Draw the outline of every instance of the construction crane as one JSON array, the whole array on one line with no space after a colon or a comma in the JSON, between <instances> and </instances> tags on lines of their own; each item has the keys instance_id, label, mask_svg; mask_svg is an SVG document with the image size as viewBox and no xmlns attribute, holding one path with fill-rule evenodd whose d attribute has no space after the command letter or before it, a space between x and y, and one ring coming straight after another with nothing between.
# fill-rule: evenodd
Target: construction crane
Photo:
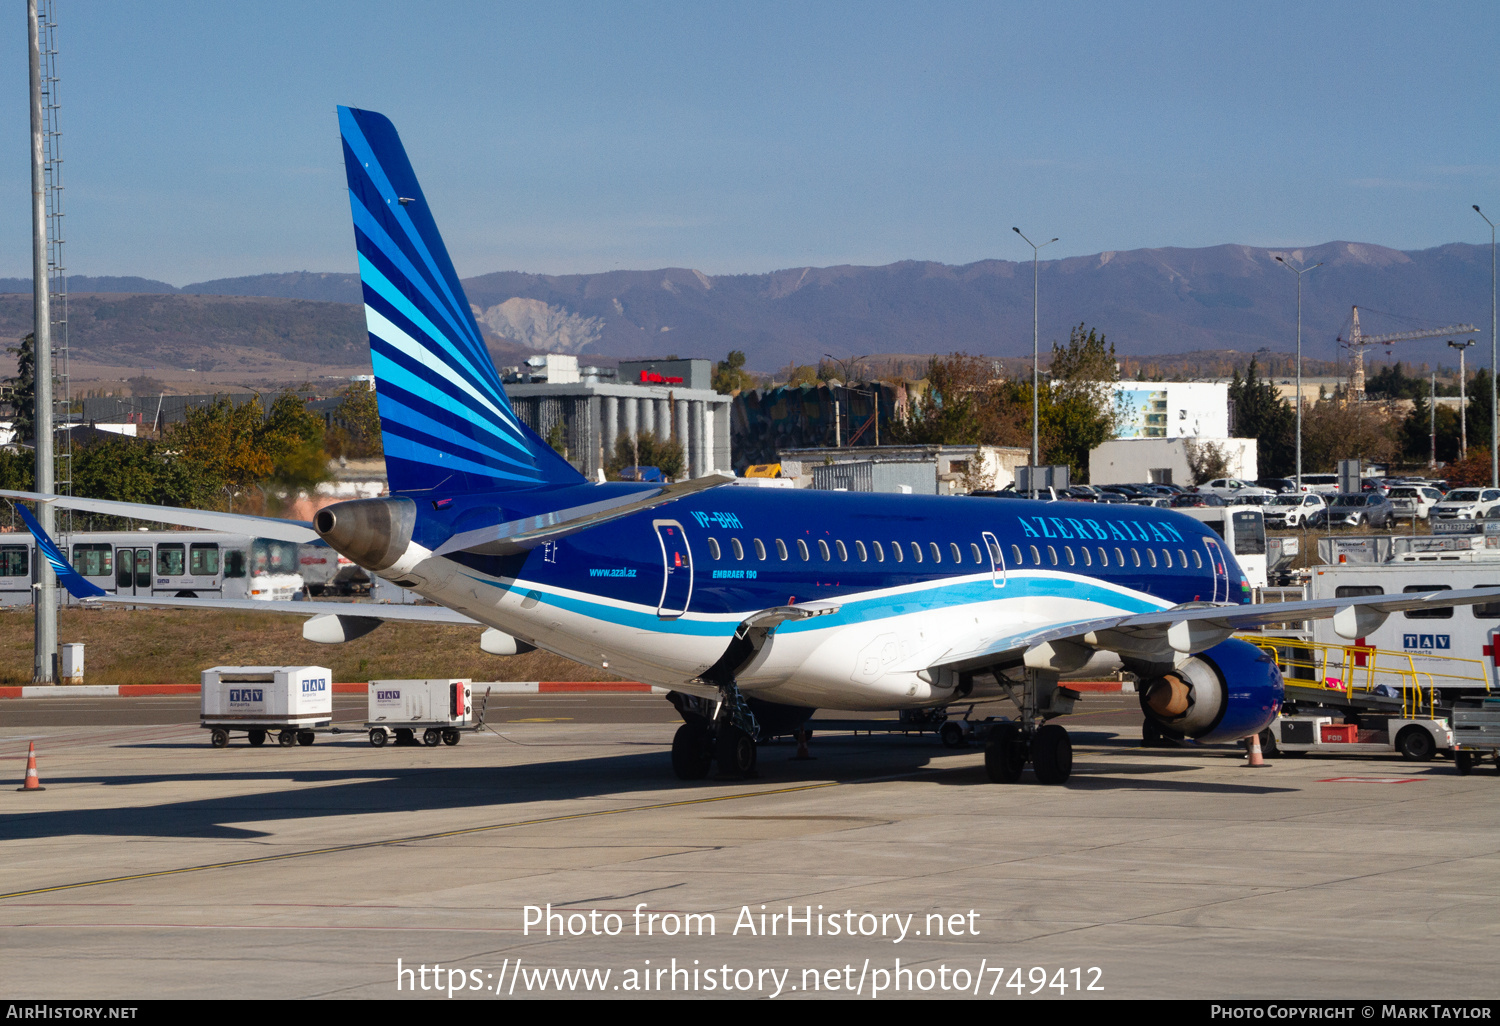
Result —
<instances>
[{"instance_id":1,"label":"construction crane","mask_svg":"<svg viewBox=\"0 0 1500 1026\"><path fill-rule=\"evenodd\" d=\"M1364 350L1369 347L1399 342L1475 333L1479 330L1473 324L1461 324L1429 329L1378 335L1363 335L1360 327L1359 312L1357 305L1352 308L1352 314L1348 337L1337 339L1353 353L1351 377L1351 390L1353 402L1362 402L1365 398Z\"/></svg>"}]
</instances>

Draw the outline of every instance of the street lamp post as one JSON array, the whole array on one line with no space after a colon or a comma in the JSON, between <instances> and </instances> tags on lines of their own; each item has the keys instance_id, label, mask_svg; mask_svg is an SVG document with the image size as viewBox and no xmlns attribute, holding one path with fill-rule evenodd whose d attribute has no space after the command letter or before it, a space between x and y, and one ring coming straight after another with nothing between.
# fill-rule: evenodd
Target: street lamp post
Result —
<instances>
[{"instance_id":1,"label":"street lamp post","mask_svg":"<svg viewBox=\"0 0 1500 1026\"><path fill-rule=\"evenodd\" d=\"M1476 340L1470 339L1460 342L1449 340L1448 346L1458 350L1460 354L1461 365L1460 376L1461 395L1460 400L1461 441L1461 458L1466 457L1467 444L1466 391L1466 370L1465 357L1467 348L1475 344Z\"/></svg>"},{"instance_id":2,"label":"street lamp post","mask_svg":"<svg viewBox=\"0 0 1500 1026\"><path fill-rule=\"evenodd\" d=\"M1037 469L1040 463L1039 452L1039 362L1038 265L1039 249L1059 240L1055 237L1039 246L1035 244L1016 227L1012 230L1021 237L1034 251L1033 269L1034 273L1033 380L1033 441L1031 455L1031 491L1033 500L1037 495Z\"/></svg>"},{"instance_id":3,"label":"street lamp post","mask_svg":"<svg viewBox=\"0 0 1500 1026\"><path fill-rule=\"evenodd\" d=\"M1295 471L1297 488L1300 494L1302 486L1302 421L1303 417L1302 374L1302 276L1322 265L1322 262L1303 269L1294 268L1281 257L1277 255L1276 260L1297 276L1297 330L1296 353L1296 416Z\"/></svg>"},{"instance_id":4,"label":"street lamp post","mask_svg":"<svg viewBox=\"0 0 1500 1026\"><path fill-rule=\"evenodd\" d=\"M1500 386L1496 386L1497 368L1500 368L1500 343L1497 343L1496 324L1496 226L1480 209L1477 204L1472 207L1491 227L1492 241L1492 328L1491 332L1492 352L1490 389L1492 394L1492 434L1491 443L1492 487L1500 488Z\"/></svg>"}]
</instances>

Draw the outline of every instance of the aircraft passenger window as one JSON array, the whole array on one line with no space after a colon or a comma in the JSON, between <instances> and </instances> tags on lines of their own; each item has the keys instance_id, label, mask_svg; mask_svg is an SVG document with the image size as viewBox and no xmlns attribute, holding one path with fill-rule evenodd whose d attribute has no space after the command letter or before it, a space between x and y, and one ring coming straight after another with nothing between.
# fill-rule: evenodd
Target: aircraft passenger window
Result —
<instances>
[{"instance_id":1,"label":"aircraft passenger window","mask_svg":"<svg viewBox=\"0 0 1500 1026\"><path fill-rule=\"evenodd\" d=\"M804 561L808 561L810 557L809 551L805 541L799 538L796 542L800 558Z\"/></svg>"},{"instance_id":2,"label":"aircraft passenger window","mask_svg":"<svg viewBox=\"0 0 1500 1026\"><path fill-rule=\"evenodd\" d=\"M1453 617L1453 606L1439 608L1406 610L1403 615L1408 619L1448 619ZM1451 590L1450 586L1444 585L1430 585L1421 584L1404 587L1403 593L1427 593L1444 590Z\"/></svg>"},{"instance_id":3,"label":"aircraft passenger window","mask_svg":"<svg viewBox=\"0 0 1500 1026\"><path fill-rule=\"evenodd\" d=\"M923 557L921 547L919 543L913 541L910 544L911 549L914 559L914 561L919 563L923 561Z\"/></svg>"},{"instance_id":4,"label":"aircraft passenger window","mask_svg":"<svg viewBox=\"0 0 1500 1026\"><path fill-rule=\"evenodd\" d=\"M1049 545L1047 548L1051 565L1055 566L1059 565L1059 559L1055 547Z\"/></svg>"},{"instance_id":5,"label":"aircraft passenger window","mask_svg":"<svg viewBox=\"0 0 1500 1026\"><path fill-rule=\"evenodd\" d=\"M835 548L838 554L840 561L848 561L848 553L845 545L841 540L835 541Z\"/></svg>"},{"instance_id":6,"label":"aircraft passenger window","mask_svg":"<svg viewBox=\"0 0 1500 1026\"><path fill-rule=\"evenodd\" d=\"M1154 568L1158 565L1156 556L1154 550L1146 549L1147 556L1150 566Z\"/></svg>"},{"instance_id":7,"label":"aircraft passenger window","mask_svg":"<svg viewBox=\"0 0 1500 1026\"><path fill-rule=\"evenodd\" d=\"M1126 563L1123 551L1119 546L1115 548L1116 565L1123 567L1127 564Z\"/></svg>"},{"instance_id":8,"label":"aircraft passenger window","mask_svg":"<svg viewBox=\"0 0 1500 1026\"><path fill-rule=\"evenodd\" d=\"M955 563L962 563L962 553L960 548L957 543L950 543L950 547L952 558ZM981 562L978 558L978 551L976 546L975 550L976 562Z\"/></svg>"},{"instance_id":9,"label":"aircraft passenger window","mask_svg":"<svg viewBox=\"0 0 1500 1026\"><path fill-rule=\"evenodd\" d=\"M211 543L190 545L189 554L189 573L193 575L208 576L217 574L219 569L219 545Z\"/></svg>"},{"instance_id":10,"label":"aircraft passenger window","mask_svg":"<svg viewBox=\"0 0 1500 1026\"><path fill-rule=\"evenodd\" d=\"M1173 568L1173 563L1172 558L1169 550L1163 548L1162 553L1164 564L1167 568Z\"/></svg>"},{"instance_id":11,"label":"aircraft passenger window","mask_svg":"<svg viewBox=\"0 0 1500 1026\"><path fill-rule=\"evenodd\" d=\"M904 557L903 550L899 542L893 541L891 547L894 560L899 563L903 561Z\"/></svg>"},{"instance_id":12,"label":"aircraft passenger window","mask_svg":"<svg viewBox=\"0 0 1500 1026\"><path fill-rule=\"evenodd\" d=\"M1013 544L1012 546L1014 561L1017 565L1021 565L1023 563L1023 559L1021 551L1018 545Z\"/></svg>"},{"instance_id":13,"label":"aircraft passenger window","mask_svg":"<svg viewBox=\"0 0 1500 1026\"><path fill-rule=\"evenodd\" d=\"M1203 567L1203 561L1200 553L1196 549L1193 552L1193 560L1195 568L1200 569Z\"/></svg>"},{"instance_id":14,"label":"aircraft passenger window","mask_svg":"<svg viewBox=\"0 0 1500 1026\"><path fill-rule=\"evenodd\" d=\"M1476 605L1472 607L1474 617L1478 619L1500 619L1500 602ZM1477 585L1473 587L1481 589L1487 589L1500 588L1500 585Z\"/></svg>"},{"instance_id":15,"label":"aircraft passenger window","mask_svg":"<svg viewBox=\"0 0 1500 1026\"><path fill-rule=\"evenodd\" d=\"M763 542L757 538L754 541L754 547L757 559L763 561L767 558L767 552Z\"/></svg>"},{"instance_id":16,"label":"aircraft passenger window","mask_svg":"<svg viewBox=\"0 0 1500 1026\"><path fill-rule=\"evenodd\" d=\"M929 547L934 563L940 563L942 558L941 550L936 542L930 542Z\"/></svg>"},{"instance_id":17,"label":"aircraft passenger window","mask_svg":"<svg viewBox=\"0 0 1500 1026\"><path fill-rule=\"evenodd\" d=\"M778 538L775 542L777 553L780 560L784 561L788 559L789 555L787 547L783 541Z\"/></svg>"},{"instance_id":18,"label":"aircraft passenger window","mask_svg":"<svg viewBox=\"0 0 1500 1026\"><path fill-rule=\"evenodd\" d=\"M1033 564L1039 566L1041 565L1041 557L1038 548L1035 544L1029 546Z\"/></svg>"},{"instance_id":19,"label":"aircraft passenger window","mask_svg":"<svg viewBox=\"0 0 1500 1026\"><path fill-rule=\"evenodd\" d=\"M1109 567L1109 560L1105 549L1102 546L1097 548L1098 554L1099 562L1102 567Z\"/></svg>"},{"instance_id":20,"label":"aircraft passenger window","mask_svg":"<svg viewBox=\"0 0 1500 1026\"><path fill-rule=\"evenodd\" d=\"M744 551L741 543L736 537L730 541L735 560L742 560L744 557Z\"/></svg>"},{"instance_id":21,"label":"aircraft passenger window","mask_svg":"<svg viewBox=\"0 0 1500 1026\"><path fill-rule=\"evenodd\" d=\"M864 562L868 560L868 556L866 547L863 542L857 540L855 543L856 552L860 561Z\"/></svg>"},{"instance_id":22,"label":"aircraft passenger window","mask_svg":"<svg viewBox=\"0 0 1500 1026\"><path fill-rule=\"evenodd\" d=\"M1092 566L1092 558L1087 546L1082 546L1080 550L1085 566Z\"/></svg>"},{"instance_id":23,"label":"aircraft passenger window","mask_svg":"<svg viewBox=\"0 0 1500 1026\"><path fill-rule=\"evenodd\" d=\"M977 543L971 543L971 548L975 563L978 564L983 564L983 557ZM995 555L998 556L998 543L995 546Z\"/></svg>"},{"instance_id":24,"label":"aircraft passenger window","mask_svg":"<svg viewBox=\"0 0 1500 1026\"><path fill-rule=\"evenodd\" d=\"M1076 565L1074 552L1070 546L1065 546L1063 550L1067 563L1071 566Z\"/></svg>"},{"instance_id":25,"label":"aircraft passenger window","mask_svg":"<svg viewBox=\"0 0 1500 1026\"><path fill-rule=\"evenodd\" d=\"M1187 556L1185 551L1179 548L1178 552L1179 562L1181 567L1186 568L1188 564Z\"/></svg>"},{"instance_id":26,"label":"aircraft passenger window","mask_svg":"<svg viewBox=\"0 0 1500 1026\"><path fill-rule=\"evenodd\" d=\"M828 562L831 558L829 546L825 540L820 539L817 543L822 561Z\"/></svg>"},{"instance_id":27,"label":"aircraft passenger window","mask_svg":"<svg viewBox=\"0 0 1500 1026\"><path fill-rule=\"evenodd\" d=\"M1141 558L1138 550L1132 547L1131 553L1132 561L1134 567L1141 567Z\"/></svg>"},{"instance_id":28,"label":"aircraft passenger window","mask_svg":"<svg viewBox=\"0 0 1500 1026\"><path fill-rule=\"evenodd\" d=\"M879 541L872 541L873 550L875 555L876 561L881 562L885 562L885 555L883 547Z\"/></svg>"}]
</instances>

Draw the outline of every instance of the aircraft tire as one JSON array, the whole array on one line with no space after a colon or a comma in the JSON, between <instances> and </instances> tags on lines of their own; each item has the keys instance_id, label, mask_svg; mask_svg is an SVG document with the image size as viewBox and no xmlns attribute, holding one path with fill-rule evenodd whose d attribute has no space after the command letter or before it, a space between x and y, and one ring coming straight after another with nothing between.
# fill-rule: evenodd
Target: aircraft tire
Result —
<instances>
[{"instance_id":1,"label":"aircraft tire","mask_svg":"<svg viewBox=\"0 0 1500 1026\"><path fill-rule=\"evenodd\" d=\"M994 783L1014 783L1019 779L1026 763L1026 753L1020 725L1013 723L1002 723L995 726L990 733L985 750L985 767L989 780Z\"/></svg>"},{"instance_id":2,"label":"aircraft tire","mask_svg":"<svg viewBox=\"0 0 1500 1026\"><path fill-rule=\"evenodd\" d=\"M740 779L754 774L757 758L757 754L754 740L748 733L726 724L719 728L716 746L716 753L720 777L731 779Z\"/></svg>"},{"instance_id":3,"label":"aircraft tire","mask_svg":"<svg viewBox=\"0 0 1500 1026\"><path fill-rule=\"evenodd\" d=\"M706 777L712 765L714 755L712 738L707 728L702 723L688 722L681 725L674 736L671 755L673 771L678 778L685 781L702 779Z\"/></svg>"},{"instance_id":4,"label":"aircraft tire","mask_svg":"<svg viewBox=\"0 0 1500 1026\"><path fill-rule=\"evenodd\" d=\"M1032 742L1032 760L1037 779L1041 784L1058 785L1065 783L1071 774L1072 762L1071 742L1066 730L1054 723L1039 728Z\"/></svg>"}]
</instances>

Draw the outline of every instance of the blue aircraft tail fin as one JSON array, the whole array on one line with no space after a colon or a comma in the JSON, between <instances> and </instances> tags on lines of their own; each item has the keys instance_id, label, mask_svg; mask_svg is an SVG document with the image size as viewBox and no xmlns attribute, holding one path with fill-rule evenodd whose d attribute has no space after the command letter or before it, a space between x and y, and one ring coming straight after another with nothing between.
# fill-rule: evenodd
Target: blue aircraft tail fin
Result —
<instances>
[{"instance_id":1,"label":"blue aircraft tail fin","mask_svg":"<svg viewBox=\"0 0 1500 1026\"><path fill-rule=\"evenodd\" d=\"M342 106L338 109L389 483L392 493L433 492L465 493L578 484L586 480L518 419L506 396L471 309L394 126L381 114Z\"/></svg>"},{"instance_id":2,"label":"blue aircraft tail fin","mask_svg":"<svg viewBox=\"0 0 1500 1026\"><path fill-rule=\"evenodd\" d=\"M36 540L38 547L52 568L58 580L74 598L82 599L95 598L105 595L105 591L82 577L69 562L53 540L44 530L25 506L18 503L14 506L20 514L25 524Z\"/></svg>"}]
</instances>

